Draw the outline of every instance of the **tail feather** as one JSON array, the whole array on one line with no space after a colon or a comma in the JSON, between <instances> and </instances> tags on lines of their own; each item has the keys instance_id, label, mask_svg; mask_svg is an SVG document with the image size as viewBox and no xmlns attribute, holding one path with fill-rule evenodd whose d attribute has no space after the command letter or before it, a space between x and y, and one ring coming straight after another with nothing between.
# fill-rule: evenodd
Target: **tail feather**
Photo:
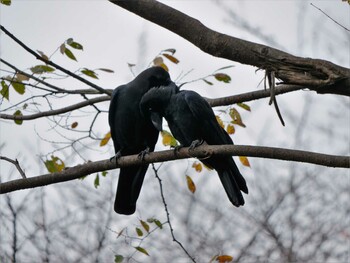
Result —
<instances>
[{"instance_id":1,"label":"tail feather","mask_svg":"<svg viewBox=\"0 0 350 263\"><path fill-rule=\"evenodd\" d=\"M244 178L240 172L237 166L233 160L234 159L230 158L230 163L229 165L231 173L232 173L235 180L240 190L247 194L248 194L248 188L246 182Z\"/></svg>"},{"instance_id":2,"label":"tail feather","mask_svg":"<svg viewBox=\"0 0 350 263\"><path fill-rule=\"evenodd\" d=\"M114 207L115 213L121 214L130 215L134 213L136 209L136 203L140 193L145 175L147 171L148 165L144 165L140 166L134 166L122 168L121 167L119 177Z\"/></svg>"},{"instance_id":3,"label":"tail feather","mask_svg":"<svg viewBox=\"0 0 350 263\"><path fill-rule=\"evenodd\" d=\"M233 174L231 170L225 170L223 171L218 173L223 186L227 194L229 199L232 203L234 205L238 207L244 205L245 201L235 179L235 175Z\"/></svg>"}]
</instances>

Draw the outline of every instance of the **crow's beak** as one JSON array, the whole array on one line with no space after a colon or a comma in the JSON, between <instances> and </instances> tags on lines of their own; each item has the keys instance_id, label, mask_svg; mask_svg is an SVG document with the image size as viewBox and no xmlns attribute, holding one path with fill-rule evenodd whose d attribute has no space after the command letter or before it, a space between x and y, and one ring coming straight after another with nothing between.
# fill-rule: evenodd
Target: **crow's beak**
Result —
<instances>
[{"instance_id":1,"label":"crow's beak","mask_svg":"<svg viewBox=\"0 0 350 263\"><path fill-rule=\"evenodd\" d=\"M151 112L151 120L154 126L157 130L161 132L162 130L163 132L162 127L162 117L159 113L155 112Z\"/></svg>"}]
</instances>

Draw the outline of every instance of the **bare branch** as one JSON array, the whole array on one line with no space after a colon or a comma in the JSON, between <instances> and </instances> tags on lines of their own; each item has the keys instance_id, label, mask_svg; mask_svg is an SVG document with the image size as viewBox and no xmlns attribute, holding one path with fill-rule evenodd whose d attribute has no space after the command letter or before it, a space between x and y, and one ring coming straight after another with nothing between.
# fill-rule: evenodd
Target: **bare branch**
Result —
<instances>
[{"instance_id":1,"label":"bare branch","mask_svg":"<svg viewBox=\"0 0 350 263\"><path fill-rule=\"evenodd\" d=\"M0 114L0 119L21 120L31 120L43 117L46 117L60 114L68 112L82 108L86 106L93 105L96 103L110 100L110 96L102 96L95 98L91 99L72 105L59 109L36 113L31 115L18 115Z\"/></svg>"},{"instance_id":2,"label":"bare branch","mask_svg":"<svg viewBox=\"0 0 350 263\"><path fill-rule=\"evenodd\" d=\"M18 190L32 188L77 179L93 173L134 165L139 165L145 163L154 163L195 157L201 159L213 155L247 156L301 162L314 164L331 167L350 168L350 156L337 156L304 151L270 147L235 145L202 145L189 152L189 148L183 148L178 151L170 150L155 152L145 156L144 161L140 160L138 155L125 156L120 158L117 163L111 162L109 159L100 161L90 162L72 167L59 172L32 177L30 178L15 180L0 184L0 194L2 194Z\"/></svg>"},{"instance_id":3,"label":"bare branch","mask_svg":"<svg viewBox=\"0 0 350 263\"><path fill-rule=\"evenodd\" d=\"M326 13L321 9L313 4L314 3L310 3L310 5L317 9L330 19L338 25L340 26L347 31L350 32L350 30L335 20Z\"/></svg>"},{"instance_id":4,"label":"bare branch","mask_svg":"<svg viewBox=\"0 0 350 263\"><path fill-rule=\"evenodd\" d=\"M26 177L25 173L24 172L20 166L18 160L16 159L17 160L13 160L9 158L2 156L0 156L0 160L4 160L9 162L15 165L17 169L21 175L24 180Z\"/></svg>"},{"instance_id":5,"label":"bare branch","mask_svg":"<svg viewBox=\"0 0 350 263\"><path fill-rule=\"evenodd\" d=\"M155 167L153 163L152 166L155 176L158 181L160 189L160 192L162 200L166 214L167 220L168 226L169 224L170 232L174 242L176 242L191 260L191 261L195 263L196 262L194 257L190 255L188 251L186 249L182 244L181 242L177 240L174 233L174 228L173 230L172 224L170 220L170 214L167 205L164 195L163 190L163 186L162 181L158 174L158 170Z\"/></svg>"}]
</instances>

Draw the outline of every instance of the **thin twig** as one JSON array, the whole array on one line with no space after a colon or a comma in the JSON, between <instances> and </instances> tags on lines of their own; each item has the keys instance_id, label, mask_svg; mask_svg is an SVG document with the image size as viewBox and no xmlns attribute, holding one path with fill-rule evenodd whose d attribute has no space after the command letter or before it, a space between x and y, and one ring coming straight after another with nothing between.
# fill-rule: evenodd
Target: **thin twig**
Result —
<instances>
[{"instance_id":1,"label":"thin twig","mask_svg":"<svg viewBox=\"0 0 350 263\"><path fill-rule=\"evenodd\" d=\"M326 13L321 9L313 4L311 2L310 5L317 9L325 15L334 22L340 26L344 29L350 32L350 30L335 20Z\"/></svg>"},{"instance_id":2,"label":"thin twig","mask_svg":"<svg viewBox=\"0 0 350 263\"><path fill-rule=\"evenodd\" d=\"M21 175L24 180L26 177L25 173L20 166L18 160L16 159L17 160L13 160L9 158L2 156L0 156L0 160L4 160L9 162L15 165L17 169Z\"/></svg>"},{"instance_id":3,"label":"thin twig","mask_svg":"<svg viewBox=\"0 0 350 263\"><path fill-rule=\"evenodd\" d=\"M166 201L164 196L163 189L162 181L158 174L158 170L155 167L153 163L152 164L152 168L157 179L159 183L160 191L161 196L165 211L166 212L167 222L169 226L171 234L172 237L174 242L176 242L187 255L191 260L192 262L196 262L194 257L192 257L186 249L182 244L182 243L177 240L174 234L174 230L171 223L170 218L169 210L168 210Z\"/></svg>"}]
</instances>

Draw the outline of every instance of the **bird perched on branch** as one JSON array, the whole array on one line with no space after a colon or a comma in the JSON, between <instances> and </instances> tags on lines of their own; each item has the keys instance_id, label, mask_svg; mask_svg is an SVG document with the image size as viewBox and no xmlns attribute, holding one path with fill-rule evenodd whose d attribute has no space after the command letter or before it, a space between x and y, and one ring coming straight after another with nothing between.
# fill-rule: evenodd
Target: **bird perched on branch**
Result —
<instances>
[{"instance_id":1,"label":"bird perched on branch","mask_svg":"<svg viewBox=\"0 0 350 263\"><path fill-rule=\"evenodd\" d=\"M119 86L113 91L109 109L109 123L115 151L115 160L122 156L136 154L140 154L141 159L148 151L153 151L158 138L159 132L152 123L150 118L144 118L140 111L139 103L143 95L153 87L166 86L171 84L172 82L167 71L160 67L154 67L146 69L142 72L132 81L124 85ZM120 168L119 178L114 206L115 213L129 215L134 213L136 209L136 203L140 193L145 174L149 164Z\"/></svg>"},{"instance_id":2,"label":"bird perched on branch","mask_svg":"<svg viewBox=\"0 0 350 263\"><path fill-rule=\"evenodd\" d=\"M150 117L153 123L158 130L162 131L162 116L166 119L173 136L179 141L182 146L193 148L204 142L210 145L216 145L233 144L231 137L226 132L219 124L212 109L205 99L195 92L186 90L180 91L178 87L174 84L150 89L143 97L140 104L141 111L145 117ZM241 174L231 156L212 156L201 161L208 166L214 168L217 172L228 197L232 204L238 207L245 204L241 191L248 194L248 189L245 180Z\"/></svg>"}]
</instances>

